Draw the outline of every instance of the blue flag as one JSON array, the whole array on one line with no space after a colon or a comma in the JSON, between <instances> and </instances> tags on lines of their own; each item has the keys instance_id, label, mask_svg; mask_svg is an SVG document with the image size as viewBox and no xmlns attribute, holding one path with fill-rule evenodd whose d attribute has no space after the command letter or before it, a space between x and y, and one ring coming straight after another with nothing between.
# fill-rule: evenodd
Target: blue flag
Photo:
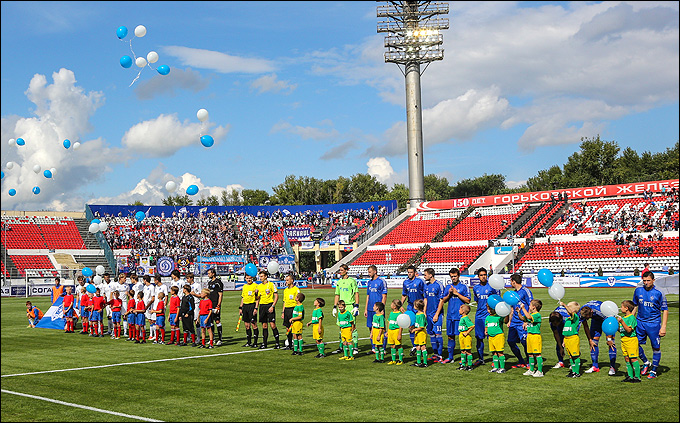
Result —
<instances>
[{"instance_id":1,"label":"blue flag","mask_svg":"<svg viewBox=\"0 0 680 423\"><path fill-rule=\"evenodd\" d=\"M58 297L36 326L38 328L44 328L51 329L64 330L65 328L66 321L63 315L63 297Z\"/></svg>"}]
</instances>

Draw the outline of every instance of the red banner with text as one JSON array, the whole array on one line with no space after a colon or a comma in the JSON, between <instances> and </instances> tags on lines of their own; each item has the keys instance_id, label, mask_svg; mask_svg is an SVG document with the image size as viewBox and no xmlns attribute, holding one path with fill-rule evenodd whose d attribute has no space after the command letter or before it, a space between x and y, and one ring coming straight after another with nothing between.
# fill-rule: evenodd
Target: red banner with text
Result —
<instances>
[{"instance_id":1,"label":"red banner with text","mask_svg":"<svg viewBox=\"0 0 680 423\"><path fill-rule=\"evenodd\" d=\"M567 195L570 200L590 199L604 197L632 195L641 195L645 190L656 194L669 191L674 188L678 189L680 180L676 180L654 181L624 184L579 188L563 189L548 191L520 193L467 198L454 199L423 202L418 205L418 211L441 210L459 208L465 208L469 206L477 207L521 203L548 202L556 195Z\"/></svg>"}]
</instances>

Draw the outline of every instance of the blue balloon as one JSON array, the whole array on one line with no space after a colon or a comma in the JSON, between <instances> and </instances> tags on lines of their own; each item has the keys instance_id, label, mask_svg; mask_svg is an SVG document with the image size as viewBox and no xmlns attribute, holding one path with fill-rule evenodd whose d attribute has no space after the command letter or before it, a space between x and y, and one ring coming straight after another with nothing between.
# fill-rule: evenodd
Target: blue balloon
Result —
<instances>
[{"instance_id":1,"label":"blue balloon","mask_svg":"<svg viewBox=\"0 0 680 423\"><path fill-rule=\"evenodd\" d=\"M102 222L98 219L94 219L90 222L92 223L96 223L98 224Z\"/></svg>"},{"instance_id":2,"label":"blue balloon","mask_svg":"<svg viewBox=\"0 0 680 423\"><path fill-rule=\"evenodd\" d=\"M84 267L82 270L82 272L83 276L88 277L92 276L93 272L93 270L92 269L88 267Z\"/></svg>"},{"instance_id":3,"label":"blue balloon","mask_svg":"<svg viewBox=\"0 0 680 423\"><path fill-rule=\"evenodd\" d=\"M186 190L186 194L189 195L193 195L197 194L199 190L197 186L195 185L190 185Z\"/></svg>"},{"instance_id":4,"label":"blue balloon","mask_svg":"<svg viewBox=\"0 0 680 423\"><path fill-rule=\"evenodd\" d=\"M96 288L95 285L90 283L91 284L88 284L86 288L87 292L91 293L95 293L96 292ZM85 270L84 268L83 270Z\"/></svg>"},{"instance_id":5,"label":"blue balloon","mask_svg":"<svg viewBox=\"0 0 680 423\"><path fill-rule=\"evenodd\" d=\"M245 267L245 272L248 276L255 277L257 274L257 267L252 263L247 263Z\"/></svg>"},{"instance_id":6,"label":"blue balloon","mask_svg":"<svg viewBox=\"0 0 680 423\"><path fill-rule=\"evenodd\" d=\"M170 70L169 66L165 65L162 65L157 68L158 73L162 75L168 75L170 71Z\"/></svg>"},{"instance_id":7,"label":"blue balloon","mask_svg":"<svg viewBox=\"0 0 680 423\"><path fill-rule=\"evenodd\" d=\"M120 65L125 68L130 68L132 65L132 58L129 56L125 55L120 58Z\"/></svg>"},{"instance_id":8,"label":"blue balloon","mask_svg":"<svg viewBox=\"0 0 680 423\"><path fill-rule=\"evenodd\" d=\"M213 146L214 142L214 140L212 136L208 135L204 135L202 136L201 136L200 140L203 146L208 147L209 147Z\"/></svg>"},{"instance_id":9,"label":"blue balloon","mask_svg":"<svg viewBox=\"0 0 680 423\"><path fill-rule=\"evenodd\" d=\"M38 186L34 186L36 187L33 187L32 192L36 195L38 195L40 192L40 188Z\"/></svg>"},{"instance_id":10,"label":"blue balloon","mask_svg":"<svg viewBox=\"0 0 680 423\"><path fill-rule=\"evenodd\" d=\"M410 311L406 311L405 314L408 315L411 321L411 326L415 325L416 315L414 312L409 310Z\"/></svg>"},{"instance_id":11,"label":"blue balloon","mask_svg":"<svg viewBox=\"0 0 680 423\"><path fill-rule=\"evenodd\" d=\"M71 141L67 139L66 138L63 142L63 146L67 149L70 148L71 145Z\"/></svg>"},{"instance_id":12,"label":"blue balloon","mask_svg":"<svg viewBox=\"0 0 680 423\"><path fill-rule=\"evenodd\" d=\"M25 145L25 140L22 138L17 138L16 140L16 144L21 146Z\"/></svg>"},{"instance_id":13,"label":"blue balloon","mask_svg":"<svg viewBox=\"0 0 680 423\"><path fill-rule=\"evenodd\" d=\"M52 178L52 172L49 170L45 170L43 173L45 177L49 179L50 178Z\"/></svg>"},{"instance_id":14,"label":"blue balloon","mask_svg":"<svg viewBox=\"0 0 680 423\"><path fill-rule=\"evenodd\" d=\"M128 29L124 26L119 26L121 27L118 27L116 32L119 39L122 39L126 37L128 33Z\"/></svg>"},{"instance_id":15,"label":"blue balloon","mask_svg":"<svg viewBox=\"0 0 680 423\"><path fill-rule=\"evenodd\" d=\"M512 307L516 306L519 303L520 299L518 295L515 291L508 291L503 294L503 299L506 303Z\"/></svg>"},{"instance_id":16,"label":"blue balloon","mask_svg":"<svg viewBox=\"0 0 680 423\"><path fill-rule=\"evenodd\" d=\"M540 269L537 276L540 283L545 286L550 288L553 284L554 278L553 274L549 269L545 268L544 269Z\"/></svg>"},{"instance_id":17,"label":"blue balloon","mask_svg":"<svg viewBox=\"0 0 680 423\"><path fill-rule=\"evenodd\" d=\"M9 193L10 196L15 196L16 194L16 190L14 189L9 189L8 193Z\"/></svg>"},{"instance_id":18,"label":"blue balloon","mask_svg":"<svg viewBox=\"0 0 680 423\"><path fill-rule=\"evenodd\" d=\"M4 179L4 171L0 171L1 177L0 175L0 179Z\"/></svg>"},{"instance_id":19,"label":"blue balloon","mask_svg":"<svg viewBox=\"0 0 680 423\"><path fill-rule=\"evenodd\" d=\"M602 324L602 331L607 335L611 336L615 334L619 329L619 323L615 316L611 316L604 319L604 320Z\"/></svg>"},{"instance_id":20,"label":"blue balloon","mask_svg":"<svg viewBox=\"0 0 680 423\"><path fill-rule=\"evenodd\" d=\"M495 310L495 306L499 303L504 301L503 300L501 296L496 294L492 294L494 295L490 295L487 299L487 303L490 308Z\"/></svg>"},{"instance_id":21,"label":"blue balloon","mask_svg":"<svg viewBox=\"0 0 680 423\"><path fill-rule=\"evenodd\" d=\"M140 222L145 219L146 216L144 212L142 211L137 211L135 215L135 219L139 222Z\"/></svg>"}]
</instances>

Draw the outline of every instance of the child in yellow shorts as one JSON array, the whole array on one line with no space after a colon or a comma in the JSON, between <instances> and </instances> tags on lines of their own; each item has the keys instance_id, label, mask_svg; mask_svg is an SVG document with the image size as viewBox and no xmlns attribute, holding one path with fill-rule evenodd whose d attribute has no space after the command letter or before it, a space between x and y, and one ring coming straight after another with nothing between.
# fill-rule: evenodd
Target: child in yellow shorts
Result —
<instances>
[{"instance_id":1,"label":"child in yellow shorts","mask_svg":"<svg viewBox=\"0 0 680 423\"><path fill-rule=\"evenodd\" d=\"M570 317L565 319L564 324L563 333L564 337L563 344L565 351L570 356L570 365L571 369L566 377L576 378L580 377L580 339L578 335L578 331L580 324L580 319L579 312L580 306L578 302L573 301L565 305L562 301L559 304L565 308Z\"/></svg>"},{"instance_id":2,"label":"child in yellow shorts","mask_svg":"<svg viewBox=\"0 0 680 423\"><path fill-rule=\"evenodd\" d=\"M347 360L349 361L354 360L352 347L353 343L352 334L355 329L355 320L352 311L347 310L345 302L341 299L338 303L337 323L340 329L344 355L338 359L341 360Z\"/></svg>"},{"instance_id":3,"label":"child in yellow shorts","mask_svg":"<svg viewBox=\"0 0 680 423\"><path fill-rule=\"evenodd\" d=\"M414 302L414 306L417 312L416 315L416 319L414 325L410 327L410 332L415 334L414 341L416 352L417 362L410 365L413 366L423 368L427 367L427 349L426 345L427 341L427 319L424 310L425 302L421 299L419 299Z\"/></svg>"},{"instance_id":4,"label":"child in yellow shorts","mask_svg":"<svg viewBox=\"0 0 680 423\"><path fill-rule=\"evenodd\" d=\"M403 348L401 343L402 333L402 329L398 324L398 316L402 314L401 312L402 302L398 299L394 299L391 304L391 312L389 317L387 337L388 335L388 344L391 349L391 356L392 360L387 365L403 365Z\"/></svg>"},{"instance_id":5,"label":"child in yellow shorts","mask_svg":"<svg viewBox=\"0 0 680 423\"><path fill-rule=\"evenodd\" d=\"M626 300L621 303L621 312L625 314L622 319L618 314L616 317L620 324L619 329L621 336L621 344L622 350L627 366L628 376L624 378L624 382L641 383L641 374L640 363L638 359L639 349L639 345L636 331L637 323L636 317L633 313L635 305L631 300Z\"/></svg>"},{"instance_id":6,"label":"child in yellow shorts","mask_svg":"<svg viewBox=\"0 0 680 423\"><path fill-rule=\"evenodd\" d=\"M458 370L465 370L470 371L473 369L472 362L473 360L471 342L472 337L471 332L475 326L471 319L468 316L471 310L470 306L467 304L462 304L459 308L459 313L461 317L458 325L460 349L461 353L461 363Z\"/></svg>"},{"instance_id":7,"label":"child in yellow shorts","mask_svg":"<svg viewBox=\"0 0 680 423\"><path fill-rule=\"evenodd\" d=\"M306 324L308 326L312 325L312 330L313 338L317 344L317 348L319 352L315 358L325 358L325 345L323 341L324 330L323 325L323 319L324 317L322 309L325 305L325 300L319 297L315 299L314 304L315 308L312 313L312 320Z\"/></svg>"},{"instance_id":8,"label":"child in yellow shorts","mask_svg":"<svg viewBox=\"0 0 680 423\"><path fill-rule=\"evenodd\" d=\"M303 345L302 336L304 312L304 307L302 303L305 299L305 295L302 293L298 293L296 297L296 306L294 307L290 321L290 330L293 336L293 351L292 355L303 355L302 350Z\"/></svg>"},{"instance_id":9,"label":"child in yellow shorts","mask_svg":"<svg viewBox=\"0 0 680 423\"><path fill-rule=\"evenodd\" d=\"M385 305L381 302L376 302L373 307L374 313L372 321L372 333L371 335L373 343L375 346L375 353L376 357L373 363L380 363L384 362L384 350L383 346L385 334L385 312L384 314Z\"/></svg>"},{"instance_id":10,"label":"child in yellow shorts","mask_svg":"<svg viewBox=\"0 0 680 423\"><path fill-rule=\"evenodd\" d=\"M487 335L489 340L489 349L493 357L493 365L489 372L493 372L501 374L505 372L505 357L504 353L505 337L503 330L503 323L507 324L509 320L509 315L504 317L496 314L495 310L487 305L487 310L489 314L485 319L485 335Z\"/></svg>"},{"instance_id":11,"label":"child in yellow shorts","mask_svg":"<svg viewBox=\"0 0 680 423\"><path fill-rule=\"evenodd\" d=\"M527 352L529 359L529 369L523 373L523 375L537 377L544 377L542 370L543 366L542 349L541 324L542 317L539 313L542 307L542 301L534 298L530 303L528 312L523 302L519 302L523 315L520 315L521 319L527 322Z\"/></svg>"}]
</instances>

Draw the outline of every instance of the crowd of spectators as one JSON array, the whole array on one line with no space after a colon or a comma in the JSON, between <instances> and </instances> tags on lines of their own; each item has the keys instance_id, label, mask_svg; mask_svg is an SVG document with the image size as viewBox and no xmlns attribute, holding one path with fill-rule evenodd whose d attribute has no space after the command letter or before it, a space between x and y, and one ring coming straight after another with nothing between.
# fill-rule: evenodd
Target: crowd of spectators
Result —
<instances>
[{"instance_id":1,"label":"crowd of spectators","mask_svg":"<svg viewBox=\"0 0 680 423\"><path fill-rule=\"evenodd\" d=\"M222 213L175 213L171 216L150 216L138 223L133 217L97 216L109 224L110 229L103 233L112 249L131 249L131 256L167 256L177 260L184 257L192 263L196 256L249 254L249 256L286 254L282 229L289 227L310 227L310 232L322 225L330 223L343 226L349 226L359 221L387 215L387 208L381 207L377 210L372 206L368 209L359 209L330 212L326 218L321 211L308 210L293 214L280 211L252 214L233 211Z\"/></svg>"},{"instance_id":2,"label":"crowd of spectators","mask_svg":"<svg viewBox=\"0 0 680 423\"><path fill-rule=\"evenodd\" d=\"M591 228L593 233L597 235L648 232L658 232L678 230L678 190L674 188L654 197L652 193L644 192L643 201L629 208L622 208L615 213L606 208L591 204L584 200L580 204L580 208L573 204L561 215L561 222L567 222L571 226L573 236L585 232L587 227Z\"/></svg>"}]
</instances>

